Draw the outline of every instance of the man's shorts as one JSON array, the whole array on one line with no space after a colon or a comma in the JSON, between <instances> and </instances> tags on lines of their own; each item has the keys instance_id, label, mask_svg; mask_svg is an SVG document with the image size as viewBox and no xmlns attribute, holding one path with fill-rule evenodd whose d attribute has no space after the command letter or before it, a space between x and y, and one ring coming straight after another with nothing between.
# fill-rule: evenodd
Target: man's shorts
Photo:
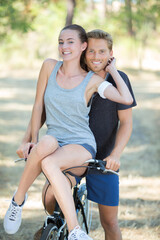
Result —
<instances>
[{"instance_id":1,"label":"man's shorts","mask_svg":"<svg viewBox=\"0 0 160 240\"><path fill-rule=\"evenodd\" d=\"M97 203L100 204L108 206L118 206L119 204L119 178L117 175L109 173L110 174L105 174L99 175L91 174L86 176L87 192L87 198L92 201Z\"/></svg>"}]
</instances>

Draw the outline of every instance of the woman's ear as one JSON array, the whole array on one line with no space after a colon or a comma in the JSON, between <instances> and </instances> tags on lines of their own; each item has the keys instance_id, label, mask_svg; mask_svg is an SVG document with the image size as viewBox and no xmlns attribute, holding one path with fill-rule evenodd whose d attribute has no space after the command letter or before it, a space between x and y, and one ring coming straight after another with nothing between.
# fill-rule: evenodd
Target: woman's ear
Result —
<instances>
[{"instance_id":1,"label":"woman's ear","mask_svg":"<svg viewBox=\"0 0 160 240\"><path fill-rule=\"evenodd\" d=\"M81 47L82 51L86 50L87 46L87 42L84 42L82 45L82 49Z\"/></svg>"},{"instance_id":2,"label":"woman's ear","mask_svg":"<svg viewBox=\"0 0 160 240\"><path fill-rule=\"evenodd\" d=\"M113 54L113 50L110 51L110 55L112 58Z\"/></svg>"}]
</instances>

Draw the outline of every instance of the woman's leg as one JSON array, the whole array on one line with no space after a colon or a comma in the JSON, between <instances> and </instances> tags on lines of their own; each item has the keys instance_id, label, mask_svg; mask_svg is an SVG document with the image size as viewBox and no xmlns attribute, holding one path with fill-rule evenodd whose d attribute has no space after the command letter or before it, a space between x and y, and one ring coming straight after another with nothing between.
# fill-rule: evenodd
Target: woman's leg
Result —
<instances>
[{"instance_id":1,"label":"woman's leg","mask_svg":"<svg viewBox=\"0 0 160 240\"><path fill-rule=\"evenodd\" d=\"M10 206L5 215L3 224L4 226L5 231L9 234L15 234L18 230L21 224L21 219L22 211L26 198L26 193L28 189L36 178L41 172L41 162L43 158L52 153L58 148L58 143L56 139L51 136L45 136L32 150L29 156L23 173L20 181L18 189L16 193L12 199Z\"/></svg>"},{"instance_id":2,"label":"woman's leg","mask_svg":"<svg viewBox=\"0 0 160 240\"><path fill-rule=\"evenodd\" d=\"M42 201L45 208L50 215L52 215L54 211L55 207L55 202L56 202L54 194L52 190L52 186L50 185L48 181L46 181L46 183L44 185L42 192ZM68 183L71 188L71 181L72 183L72 187L76 185L76 181L75 177L72 176L68 174L68 179L67 177ZM42 235L43 227L41 227L34 235L34 240L40 239L41 235ZM68 180L69 177L70 180ZM82 173L83 175L83 172Z\"/></svg>"},{"instance_id":3,"label":"woman's leg","mask_svg":"<svg viewBox=\"0 0 160 240\"><path fill-rule=\"evenodd\" d=\"M81 165L87 160L92 157L91 156L91 155L86 149L79 145L75 145L71 144L73 145L66 145L58 149L52 154L44 159L43 158L42 165L42 169L45 174L49 180L50 183L56 199L60 207L61 208L66 219L69 230L70 231L75 228L78 224L72 193L71 189L66 178L62 172L62 170L63 170L69 167L77 166Z\"/></svg>"},{"instance_id":4,"label":"woman's leg","mask_svg":"<svg viewBox=\"0 0 160 240\"><path fill-rule=\"evenodd\" d=\"M53 212L55 208L55 200L56 202L55 198L54 193L52 189L52 187L47 180L46 183L44 185L42 192L42 200L44 207L50 215L54 213ZM71 187L74 187L76 185L76 181L75 177L71 176L68 173L68 178L67 178L69 186ZM82 173L83 175L83 172ZM72 183L72 186L71 185Z\"/></svg>"},{"instance_id":5,"label":"woman's leg","mask_svg":"<svg viewBox=\"0 0 160 240\"><path fill-rule=\"evenodd\" d=\"M24 171L20 180L20 181L17 192L16 193L14 197L15 202L19 205L24 201L25 195L28 189L41 172L41 162L43 158L44 158L55 151L58 147L58 143L57 141L54 137L47 135L43 137L39 142L31 151L27 160Z\"/></svg>"}]
</instances>

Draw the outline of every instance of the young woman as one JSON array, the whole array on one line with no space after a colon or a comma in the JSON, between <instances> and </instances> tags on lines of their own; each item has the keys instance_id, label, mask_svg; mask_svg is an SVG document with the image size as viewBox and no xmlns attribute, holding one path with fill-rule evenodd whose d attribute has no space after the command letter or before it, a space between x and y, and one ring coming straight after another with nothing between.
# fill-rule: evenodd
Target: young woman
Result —
<instances>
[{"instance_id":1,"label":"young woman","mask_svg":"<svg viewBox=\"0 0 160 240\"><path fill-rule=\"evenodd\" d=\"M71 25L62 29L59 36L59 52L64 62L51 59L47 59L43 64L39 76L35 101L33 108L31 123L32 147L31 153L29 154L28 159L17 190L13 197L9 208L5 216L4 223L5 232L12 234L17 232L21 223L21 212L27 197L26 192L38 175L43 171L50 183L55 196L65 216L70 233L68 240L76 239L83 240L91 239L87 234L82 231L78 225L71 189L69 184L62 172L63 169L74 166L81 165L87 160L95 157L96 151L96 144L95 139L89 127L89 119L88 115L90 108L88 104L92 96L95 92L99 92L100 96L120 103L129 104L133 101L132 97L128 89L118 72L113 76L117 86L117 89L97 75L93 71L87 72L82 69L80 63L82 54L87 46L87 38L85 30L80 25ZM38 134L41 124L41 118L43 110L43 106L45 106L46 116L47 134L38 142ZM110 67L115 67L112 60Z\"/></svg>"}]
</instances>

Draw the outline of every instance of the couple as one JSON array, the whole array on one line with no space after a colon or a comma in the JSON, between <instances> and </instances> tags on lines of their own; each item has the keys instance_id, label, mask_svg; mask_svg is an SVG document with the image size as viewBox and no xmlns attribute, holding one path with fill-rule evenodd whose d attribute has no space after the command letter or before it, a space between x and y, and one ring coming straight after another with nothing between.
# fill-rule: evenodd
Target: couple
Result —
<instances>
[{"instance_id":1,"label":"couple","mask_svg":"<svg viewBox=\"0 0 160 240\"><path fill-rule=\"evenodd\" d=\"M43 171L50 183L47 193L46 200L46 206L48 211L52 213L53 208L52 204L55 197L63 212L66 219L69 231L69 240L75 239L84 240L92 239L81 230L78 223L71 191L70 183L62 173L65 168L81 165L87 160L94 157L107 160L107 168L117 171L120 165L119 161L120 155L128 141L131 133L132 123L131 108L136 105L134 98L127 76L123 73L118 73L115 66L115 61L112 57L113 53L112 48L112 39L110 35L102 31L98 30L92 31L87 34L81 26L74 24L62 29L59 36L59 53L64 61L58 61L51 59L47 59L43 64L39 76L35 101L33 108L31 120L22 144L17 152L20 157L28 157L26 165L17 190L14 194L9 208L4 219L4 225L5 231L9 234L13 234L17 232L21 223L21 212L27 198L27 191L39 174ZM118 200L119 194L118 177L114 175L104 175L100 176L90 175L87 179L88 198L98 203L102 225L105 231L106 239L118 240L122 237L117 223ZM38 136L39 130L45 120L46 117L47 131L46 135L39 141ZM120 126L117 133L118 118L120 121ZM32 147L30 154L28 156L28 149ZM47 186L47 183L45 184L44 192ZM84 63L87 63L87 72L86 67ZM92 106L89 104L92 99ZM83 174L82 169L79 175ZM72 176L71 181L75 182ZM44 108L46 116L44 118Z\"/></svg>"}]
</instances>

